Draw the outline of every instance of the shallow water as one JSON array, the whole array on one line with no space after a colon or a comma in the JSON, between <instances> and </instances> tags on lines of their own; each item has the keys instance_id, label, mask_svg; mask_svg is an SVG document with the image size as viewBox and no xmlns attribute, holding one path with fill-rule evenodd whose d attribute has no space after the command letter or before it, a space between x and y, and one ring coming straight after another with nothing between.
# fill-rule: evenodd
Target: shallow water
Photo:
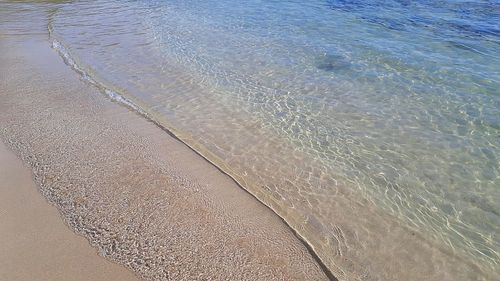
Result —
<instances>
[{"instance_id":1,"label":"shallow water","mask_svg":"<svg viewBox=\"0 0 500 281\"><path fill-rule=\"evenodd\" d=\"M101 0L56 3L49 17L49 28L55 48L90 80L120 96L174 133L232 176L254 195L277 212L308 242L339 279L384 279L415 280L423 271L430 279L469 280L491 279L499 269L500 183L499 166L500 144L500 6L494 1L263 1L251 0L236 4L232 1L123 1ZM451 273L458 265L463 271Z\"/></svg>"}]
</instances>

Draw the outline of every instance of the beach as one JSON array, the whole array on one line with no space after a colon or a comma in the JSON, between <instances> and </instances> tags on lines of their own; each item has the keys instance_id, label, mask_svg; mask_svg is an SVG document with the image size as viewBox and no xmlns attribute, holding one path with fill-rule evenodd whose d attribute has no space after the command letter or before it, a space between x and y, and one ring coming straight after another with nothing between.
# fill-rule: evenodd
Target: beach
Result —
<instances>
[{"instance_id":1,"label":"beach","mask_svg":"<svg viewBox=\"0 0 500 281\"><path fill-rule=\"evenodd\" d=\"M48 203L37 190L37 187L33 181L30 169L0 142L0 237L0 280L128 280L139 280L133 273L125 268L98 256L96 249L92 248L86 239L76 235L65 225L56 208Z\"/></svg>"},{"instance_id":2,"label":"beach","mask_svg":"<svg viewBox=\"0 0 500 281\"><path fill-rule=\"evenodd\" d=\"M105 279L133 278L127 268L146 280L327 280L328 276L304 244L278 216L238 186L234 181L193 151L160 128L129 109L109 99L95 87L80 78L51 47L45 35L2 36L0 62L0 135L2 140L25 164L25 169L30 169L38 189L51 204L57 207L62 220L55 218L54 207L38 203L42 209L49 209L52 213L46 215L41 211L27 221L11 217L1 219L2 231L12 231L10 235L25 235L34 244L42 243L30 225L25 231L22 227L32 220L40 221L54 219L54 230L39 236L56 238L61 231L79 250L86 253L85 257L75 257L75 262L83 268L65 268L58 260L71 261L48 243L35 247L31 258L22 259L22 250L27 244L2 253L1 276L15 276L15 267L25 265L25 273L17 278L31 276L41 269L44 273L31 280L81 280L78 271L83 271L87 264L98 264L97 268L87 273L90 279L99 280L99 267ZM23 171L26 183L33 200L43 200L34 195L35 185L29 183L27 172ZM1 153L8 166L17 161L7 153ZM2 186L2 191L17 196L24 196L10 189L12 185ZM121 268L104 260L101 256L125 267ZM24 209L23 205L33 203L24 201L14 207ZM94 249L89 248L80 236L85 237ZM77 234L68 234L69 228ZM53 261L47 258L56 255ZM92 255L96 251L102 256ZM52 272L50 268L61 269ZM30 232L25 234L16 231Z\"/></svg>"},{"instance_id":3,"label":"beach","mask_svg":"<svg viewBox=\"0 0 500 281\"><path fill-rule=\"evenodd\" d=\"M2 173L0 180L3 211L0 226L5 239L0 242L0 280L102 280L307 280L374 281L391 280L482 281L497 280L500 263L500 164L499 34L495 3L480 1L309 1L149 0L126 1L114 0L0 0L0 133Z\"/></svg>"}]
</instances>

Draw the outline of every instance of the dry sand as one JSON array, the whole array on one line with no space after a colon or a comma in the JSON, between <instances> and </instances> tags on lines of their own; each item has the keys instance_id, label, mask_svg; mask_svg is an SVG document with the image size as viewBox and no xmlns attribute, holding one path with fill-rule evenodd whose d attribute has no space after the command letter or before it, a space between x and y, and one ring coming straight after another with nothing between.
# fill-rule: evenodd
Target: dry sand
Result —
<instances>
[{"instance_id":1,"label":"dry sand","mask_svg":"<svg viewBox=\"0 0 500 281\"><path fill-rule=\"evenodd\" d=\"M87 240L71 231L63 222L56 208L50 205L41 195L32 179L30 170L11 152L0 141L0 280L14 281L19 280L81 280L139 280L132 272L123 267L98 256L96 250L90 246Z\"/></svg>"}]
</instances>

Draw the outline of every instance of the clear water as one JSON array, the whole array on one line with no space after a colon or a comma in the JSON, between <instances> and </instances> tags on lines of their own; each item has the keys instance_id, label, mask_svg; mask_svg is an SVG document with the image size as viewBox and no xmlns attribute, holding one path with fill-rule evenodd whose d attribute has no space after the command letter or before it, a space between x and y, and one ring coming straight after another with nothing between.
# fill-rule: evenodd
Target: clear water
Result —
<instances>
[{"instance_id":1,"label":"clear water","mask_svg":"<svg viewBox=\"0 0 500 281\"><path fill-rule=\"evenodd\" d=\"M500 270L500 168L500 4L496 1L272 1L184 0L128 1L98 0L59 3L50 16L49 29L59 51L67 55L88 76L110 90L120 94L156 121L174 131L180 138L235 178L241 185L274 210L311 245L328 268L341 280L416 280L417 276L438 280L488 280Z\"/></svg>"}]
</instances>

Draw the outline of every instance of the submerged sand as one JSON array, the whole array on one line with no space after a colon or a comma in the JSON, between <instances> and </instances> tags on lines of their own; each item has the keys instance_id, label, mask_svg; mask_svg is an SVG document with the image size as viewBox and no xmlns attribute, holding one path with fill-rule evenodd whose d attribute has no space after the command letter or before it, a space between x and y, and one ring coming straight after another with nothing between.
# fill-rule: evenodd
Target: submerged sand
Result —
<instances>
[{"instance_id":1,"label":"submerged sand","mask_svg":"<svg viewBox=\"0 0 500 281\"><path fill-rule=\"evenodd\" d=\"M134 271L146 280L323 280L335 277L326 275L311 253L278 216L243 190L231 179L187 147L147 120L102 95L97 88L84 81L68 67L50 46L46 36L33 35L29 36L6 36L0 39L0 138L32 169L35 182L46 199L56 206L67 225L80 235L88 239L101 255ZM26 271L32 273L46 261L34 259ZM62 264L57 264L63 277L76 274ZM50 246L43 251L57 256ZM81 279L60 277L61 280ZM13 259L9 263L21 265Z\"/></svg>"},{"instance_id":2,"label":"submerged sand","mask_svg":"<svg viewBox=\"0 0 500 281\"><path fill-rule=\"evenodd\" d=\"M96 250L92 248L84 238L76 235L64 224L56 208L50 206L37 190L36 186L32 179L30 170L11 152L0 141L0 280L20 281L25 280L79 280L83 281L100 280L139 280L136 276L130 271L97 255Z\"/></svg>"}]
</instances>

